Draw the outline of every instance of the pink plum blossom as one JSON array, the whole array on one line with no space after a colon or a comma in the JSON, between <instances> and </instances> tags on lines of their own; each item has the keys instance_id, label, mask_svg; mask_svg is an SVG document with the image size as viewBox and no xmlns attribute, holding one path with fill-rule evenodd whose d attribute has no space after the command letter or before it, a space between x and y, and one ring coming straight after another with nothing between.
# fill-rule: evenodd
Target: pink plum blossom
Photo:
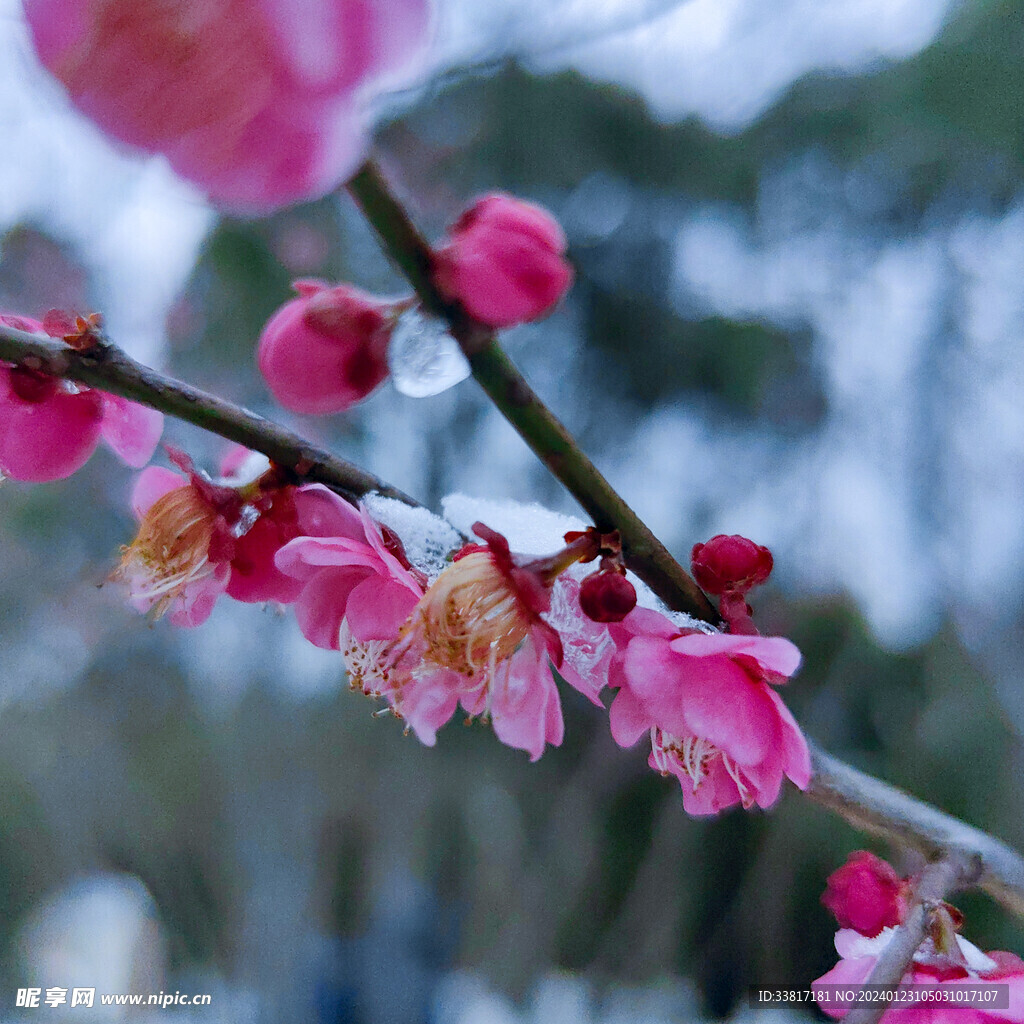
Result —
<instances>
[{"instance_id":1,"label":"pink plum blossom","mask_svg":"<svg viewBox=\"0 0 1024 1024\"><path fill-rule=\"evenodd\" d=\"M712 814L733 805L769 807L777 800L784 776L803 789L811 779L808 747L793 717L772 687L795 673L801 659L798 649L786 639L681 631L662 614L639 607L620 623L609 627L618 649L609 674L611 685L619 687L610 712L613 736L621 746L631 746L646 732L651 738L650 767L680 780L685 810L694 815Z\"/></svg>"},{"instance_id":2,"label":"pink plum blossom","mask_svg":"<svg viewBox=\"0 0 1024 1024\"><path fill-rule=\"evenodd\" d=\"M277 569L299 581L302 589L295 601L295 614L304 636L319 648L340 650L343 619L347 637L357 643L383 643L393 640L423 594L425 579L409 563L396 536L376 523L364 509L357 509L320 484L300 487L296 496L298 534L276 554Z\"/></svg>"},{"instance_id":3,"label":"pink plum blossom","mask_svg":"<svg viewBox=\"0 0 1024 1024\"><path fill-rule=\"evenodd\" d=\"M573 272L565 257L567 243L561 227L548 212L534 205L500 193L479 200L459 218L449 231L449 236L434 252L434 283L446 298L460 302L474 319L490 327L503 328L535 320L549 312L567 292L573 280Z\"/></svg>"},{"instance_id":4,"label":"pink plum blossom","mask_svg":"<svg viewBox=\"0 0 1024 1024\"><path fill-rule=\"evenodd\" d=\"M146 464L152 456L163 429L163 414L122 398L53 377L37 370L0 363L0 473L21 481L42 482L67 478L83 466L102 439L127 465L137 468ZM59 335L34 319L5 314L0 315L1 324L31 333Z\"/></svg>"},{"instance_id":5,"label":"pink plum blossom","mask_svg":"<svg viewBox=\"0 0 1024 1024\"><path fill-rule=\"evenodd\" d=\"M425 744L434 745L437 730L451 718L460 703L468 715L488 717L500 742L529 752L532 761L540 758L546 744L560 745L564 731L560 702L550 666L562 666L562 646L557 632L540 617L550 606L550 588L560 572L580 555L574 553L562 564L557 555L548 560L530 560L512 555L505 537L476 522L472 530L485 540L485 545L469 545L435 580L410 615L393 655L396 666L408 675L394 694L394 706Z\"/></svg>"},{"instance_id":6,"label":"pink plum blossom","mask_svg":"<svg viewBox=\"0 0 1024 1024\"><path fill-rule=\"evenodd\" d=\"M129 585L129 602L138 610L156 617L169 613L170 622L181 627L197 627L209 617L218 598L225 593L238 601L290 603L299 594L302 584L278 570L273 559L279 549L299 532L296 489L283 484L267 460L257 457L258 474L243 475L243 465L236 464L236 473L215 481L195 471L187 457L173 450L170 456L183 472L149 466L137 479L131 498L132 511L141 524L135 540L127 546L113 578Z\"/></svg>"},{"instance_id":7,"label":"pink plum blossom","mask_svg":"<svg viewBox=\"0 0 1024 1024\"><path fill-rule=\"evenodd\" d=\"M986 954L960 935L953 934L947 924L939 926L944 935L937 935L934 928L915 955L911 967L902 978L902 984L937 988L941 997L934 1002L890 1007L881 1018L882 1024L1022 1024L1024 1020L1024 962L1012 953L997 951ZM838 993L867 983L878 959L895 934L895 929L887 926L875 938L869 938L852 929L842 929L835 934L835 947L841 959L829 972L814 981L812 986L821 1010L832 1018L843 1019L851 1008L835 998ZM963 1005L941 994L941 989L962 985L966 982L1002 983L1009 987L1009 1006L1004 1009L987 1008L974 1001L973 1005Z\"/></svg>"},{"instance_id":8,"label":"pink plum blossom","mask_svg":"<svg viewBox=\"0 0 1024 1024\"><path fill-rule=\"evenodd\" d=\"M258 365L272 393L282 405L293 411L310 414L339 413L369 395L389 375L386 354L392 326L393 303L376 299L347 284L331 287L317 281L299 281L294 284L300 296L281 307L267 323L261 335L258 350Z\"/></svg>"},{"instance_id":9,"label":"pink plum blossom","mask_svg":"<svg viewBox=\"0 0 1024 1024\"><path fill-rule=\"evenodd\" d=\"M148 152L164 154L177 172L197 183L215 200L242 207L264 209L322 195L352 173L364 153L363 111L374 83L407 63L424 44L429 16L427 0L193 0L25 0L25 12L41 62L63 83L77 107L112 136Z\"/></svg>"},{"instance_id":10,"label":"pink plum blossom","mask_svg":"<svg viewBox=\"0 0 1024 1024\"><path fill-rule=\"evenodd\" d=\"M853 929L867 937L874 937L884 928L901 924L907 908L907 882L899 876L889 864L870 852L861 850L851 854L845 864L829 876L822 902L835 916L842 929Z\"/></svg>"}]
</instances>

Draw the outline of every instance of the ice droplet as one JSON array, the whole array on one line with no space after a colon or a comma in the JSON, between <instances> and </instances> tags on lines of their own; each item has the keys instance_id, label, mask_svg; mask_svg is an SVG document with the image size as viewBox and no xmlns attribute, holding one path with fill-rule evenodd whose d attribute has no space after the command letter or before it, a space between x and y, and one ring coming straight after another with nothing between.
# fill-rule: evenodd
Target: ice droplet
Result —
<instances>
[{"instance_id":1,"label":"ice droplet","mask_svg":"<svg viewBox=\"0 0 1024 1024\"><path fill-rule=\"evenodd\" d=\"M414 308L402 313L392 334L388 349L387 357L395 388L408 397L427 397L439 394L470 376L470 367L457 343L448 332L446 324L440 319L424 315L421 310Z\"/></svg>"}]
</instances>

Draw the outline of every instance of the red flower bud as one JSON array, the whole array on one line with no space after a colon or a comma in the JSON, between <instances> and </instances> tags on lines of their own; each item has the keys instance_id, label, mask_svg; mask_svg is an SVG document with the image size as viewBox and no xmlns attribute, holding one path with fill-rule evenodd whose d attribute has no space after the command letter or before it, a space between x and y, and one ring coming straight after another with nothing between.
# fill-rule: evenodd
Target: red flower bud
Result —
<instances>
[{"instance_id":1,"label":"red flower bud","mask_svg":"<svg viewBox=\"0 0 1024 1024\"><path fill-rule=\"evenodd\" d=\"M501 328L535 320L548 312L564 295L572 283L573 271L565 259L566 239L560 226L547 211L509 196L497 194L478 200L450 229L449 239L434 252L434 282L441 293L450 300L461 302L473 319L492 327Z\"/></svg>"},{"instance_id":2,"label":"red flower bud","mask_svg":"<svg viewBox=\"0 0 1024 1024\"><path fill-rule=\"evenodd\" d=\"M822 902L835 916L841 928L851 928L868 937L875 937L886 927L892 927L901 923L907 908L904 882L889 864L868 851L856 851L850 855L846 863L828 878L826 891L822 897Z\"/></svg>"},{"instance_id":3,"label":"red flower bud","mask_svg":"<svg viewBox=\"0 0 1024 1024\"><path fill-rule=\"evenodd\" d=\"M587 617L594 621L604 623L621 621L636 607L637 597L634 586L623 574L616 570L601 570L585 578L582 583L579 596L581 609Z\"/></svg>"},{"instance_id":4,"label":"red flower bud","mask_svg":"<svg viewBox=\"0 0 1024 1024\"><path fill-rule=\"evenodd\" d=\"M697 543L691 553L693 573L698 584L707 592L714 595L721 595L730 592L742 594L767 580L773 568L773 559L769 549L738 535L717 535L704 544Z\"/></svg>"}]
</instances>

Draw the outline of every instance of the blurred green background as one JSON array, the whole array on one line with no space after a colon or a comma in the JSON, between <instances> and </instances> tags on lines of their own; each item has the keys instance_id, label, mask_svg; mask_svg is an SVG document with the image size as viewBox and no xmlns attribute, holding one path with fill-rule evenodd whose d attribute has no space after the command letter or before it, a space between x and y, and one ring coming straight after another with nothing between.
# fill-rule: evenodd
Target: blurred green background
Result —
<instances>
[{"instance_id":1,"label":"blurred green background","mask_svg":"<svg viewBox=\"0 0 1024 1024\"><path fill-rule=\"evenodd\" d=\"M806 659L786 698L807 732L837 755L1023 847L1020 667L1024 556L1024 75L1024 8L1013 2L859 4L735 3L723 4L699 60L673 20L708 4L652 5L646 15L566 3L563 24L532 32L530 4L444 10L437 61L383 113L377 155L432 238L477 194L504 189L547 205L566 226L578 283L555 316L507 335L508 350L616 484L680 557L715 532L742 532L774 548L777 572L754 606L762 632L791 636ZM106 576L131 533L128 472L102 451L73 479L47 487L0 486L0 1004L10 1015L16 986L79 983L121 991L212 991L215 1004L197 1019L456 1022L746 1019L750 984L806 985L834 964L833 921L818 902L827 874L867 844L909 872L917 862L865 839L790 790L774 811L689 820L671 783L648 771L642 750L618 751L598 710L565 690L566 742L533 765L481 727L448 726L430 751L347 690L338 658L307 646L287 614L223 602L207 625L189 633L133 615ZM276 411L253 366L253 341L296 277L320 276L394 294L403 290L349 201L333 198L254 222L216 216L158 165L110 152L31 67L16 6L1 24L14 66L0 85L0 120L12 135L0 254L2 307L32 316L52 307L103 308L120 343L178 376L287 421L434 507L452 490L576 510L469 381L433 399L409 399L387 386L359 410L323 421ZM1024 952L1024 930L985 898L961 900L975 944ZM212 467L223 446L175 423L167 435ZM677 94L655 61L657 36L679 74Z\"/></svg>"}]
</instances>

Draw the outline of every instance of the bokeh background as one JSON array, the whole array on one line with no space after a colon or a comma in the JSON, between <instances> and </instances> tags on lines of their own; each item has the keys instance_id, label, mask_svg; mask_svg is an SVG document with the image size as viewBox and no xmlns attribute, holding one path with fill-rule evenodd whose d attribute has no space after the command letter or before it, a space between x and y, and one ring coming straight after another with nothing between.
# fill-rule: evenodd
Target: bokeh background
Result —
<instances>
[{"instance_id":1,"label":"bokeh background","mask_svg":"<svg viewBox=\"0 0 1024 1024\"><path fill-rule=\"evenodd\" d=\"M507 334L507 348L611 479L679 556L715 532L741 532L774 548L777 572L755 605L762 631L792 636L806 661L786 697L809 734L837 754L1023 847L1021 662L1024 612L1024 8L1013 0L499 0L438 0L436 44L419 80L381 108L377 154L433 237L475 195L500 188L546 204L566 226L578 282L551 319ZM826 875L865 839L791 791L774 811L689 820L672 785L609 740L606 719L573 692L564 693L567 741L533 766L480 727L449 726L429 751L347 691L339 658L306 645L288 614L223 601L205 627L186 632L133 615L106 576L131 532L128 472L102 451L72 480L47 486L0 486L0 1012L13 1021L16 987L90 985L107 992L211 992L212 1007L160 1015L206 1021L484 1024L755 1019L745 1000L749 984L805 985L833 964L832 921L818 902ZM256 222L220 216L160 162L117 151L77 115L35 64L16 1L0 1L0 307L33 316L53 306L103 311L115 340L142 359L297 427L433 506L449 491L576 509L469 381L431 399L411 399L387 386L353 413L319 421L275 410L253 366L253 340L296 276L324 276L391 293L402 289L350 202L336 197ZM982 897L968 897L967 934L982 947L1024 951L1024 931ZM174 423L167 436L212 466L221 443Z\"/></svg>"}]
</instances>

